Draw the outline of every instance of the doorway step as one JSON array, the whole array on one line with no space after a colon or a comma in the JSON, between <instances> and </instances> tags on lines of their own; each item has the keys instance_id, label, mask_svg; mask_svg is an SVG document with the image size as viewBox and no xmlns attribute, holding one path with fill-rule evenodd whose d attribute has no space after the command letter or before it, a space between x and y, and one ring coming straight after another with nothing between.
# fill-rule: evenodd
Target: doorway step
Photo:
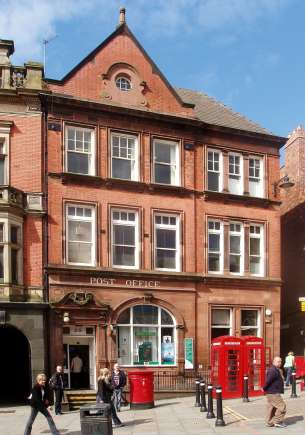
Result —
<instances>
[{"instance_id":1,"label":"doorway step","mask_svg":"<svg viewBox=\"0 0 305 435\"><path fill-rule=\"evenodd\" d=\"M69 404L69 409L72 410L78 410L80 407L89 403L91 404L96 402L96 392L93 390L69 390L65 392L68 404Z\"/></svg>"}]
</instances>

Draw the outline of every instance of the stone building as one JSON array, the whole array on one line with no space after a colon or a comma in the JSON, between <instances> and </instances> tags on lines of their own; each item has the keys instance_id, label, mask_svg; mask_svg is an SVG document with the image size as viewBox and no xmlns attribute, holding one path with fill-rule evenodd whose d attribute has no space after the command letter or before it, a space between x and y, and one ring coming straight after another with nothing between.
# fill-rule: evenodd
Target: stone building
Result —
<instances>
[{"instance_id":1,"label":"stone building","mask_svg":"<svg viewBox=\"0 0 305 435\"><path fill-rule=\"evenodd\" d=\"M282 345L282 352L286 353L292 350L298 355L305 356L305 312L301 312L301 303L300 298L305 298L305 288L304 284L305 280L305 131L303 127L299 126L292 132L285 146L285 164L281 169L281 175L289 177L294 184L290 189L281 192L282 206L281 204L282 222L282 254L283 272L282 323L281 339Z\"/></svg>"},{"instance_id":2,"label":"stone building","mask_svg":"<svg viewBox=\"0 0 305 435\"><path fill-rule=\"evenodd\" d=\"M45 79L38 92L41 106L37 113L37 126L25 130L31 137L15 156L16 167L30 158L27 151L32 152L31 161L16 173L16 187L26 192L45 193L46 203L41 202L41 213L45 206L46 216L23 212L24 228L29 217L42 225L41 231L28 231L24 249L40 249L41 256L32 254L33 264L23 263L31 279L41 280L40 269L44 269L44 290L49 299L49 367L52 371L57 363L64 363L69 387L95 388L97 369L118 360L126 370L143 367L180 372L199 369L208 364L211 339L220 335L256 335L264 338L271 354L279 353L281 273L280 250L280 203L275 188L280 177L279 148L287 139L276 136L215 100L199 92L174 88L145 51L125 23L125 11L121 10L119 27L61 80ZM82 379L73 372L73 359L77 354L83 361ZM26 173L34 186L21 183ZM1 116L8 122L11 115L7 113ZM37 148L33 135L41 139ZM233 350L232 358L239 358Z\"/></svg>"},{"instance_id":3,"label":"stone building","mask_svg":"<svg viewBox=\"0 0 305 435\"><path fill-rule=\"evenodd\" d=\"M44 158L41 139L42 135L42 114L38 92L42 90L43 65L37 63L29 62L20 67L13 66L9 60L14 51L14 41L0 40L0 331L1 355L0 370L3 375L1 386L0 399L9 400L11 396L23 400L33 379L46 368L45 338L45 311L48 306L43 289L43 235L44 229L43 194L43 166Z\"/></svg>"}]
</instances>

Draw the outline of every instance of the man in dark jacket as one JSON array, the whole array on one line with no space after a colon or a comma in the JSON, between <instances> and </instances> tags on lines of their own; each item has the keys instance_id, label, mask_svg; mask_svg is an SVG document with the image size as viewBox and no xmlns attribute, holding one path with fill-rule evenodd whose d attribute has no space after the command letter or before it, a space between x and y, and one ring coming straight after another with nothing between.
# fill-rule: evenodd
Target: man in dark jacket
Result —
<instances>
[{"instance_id":1,"label":"man in dark jacket","mask_svg":"<svg viewBox=\"0 0 305 435\"><path fill-rule=\"evenodd\" d=\"M266 425L269 427L277 427L279 428L286 427L286 423L283 423L284 417L286 413L286 405L282 398L281 394L284 393L284 380L282 372L280 368L282 363L281 357L274 357L273 364L268 370L265 384L263 388L266 395L267 400L268 404L267 412Z\"/></svg>"},{"instance_id":2,"label":"man in dark jacket","mask_svg":"<svg viewBox=\"0 0 305 435\"><path fill-rule=\"evenodd\" d=\"M126 376L123 370L120 370L119 364L115 362L113 369L111 378L111 382L114 388L113 394L114 396L113 401L117 412L121 412L120 411L122 396L122 392L123 388L126 384Z\"/></svg>"},{"instance_id":3,"label":"man in dark jacket","mask_svg":"<svg viewBox=\"0 0 305 435\"><path fill-rule=\"evenodd\" d=\"M56 415L60 415L62 414L62 410L61 405L63 397L64 390L64 386L63 367L59 365L56 367L56 371L52 376L50 380L50 385L53 390L54 390L55 394L55 413Z\"/></svg>"},{"instance_id":4,"label":"man in dark jacket","mask_svg":"<svg viewBox=\"0 0 305 435\"><path fill-rule=\"evenodd\" d=\"M38 412L41 412L46 418L48 422L52 435L60 435L58 430L55 425L51 415L47 409L49 405L49 393L46 376L43 374L39 374L36 379L36 383L33 388L29 397L30 404L31 408L31 413L26 426L25 430L24 435L30 435L32 430L32 426L37 416Z\"/></svg>"}]
</instances>

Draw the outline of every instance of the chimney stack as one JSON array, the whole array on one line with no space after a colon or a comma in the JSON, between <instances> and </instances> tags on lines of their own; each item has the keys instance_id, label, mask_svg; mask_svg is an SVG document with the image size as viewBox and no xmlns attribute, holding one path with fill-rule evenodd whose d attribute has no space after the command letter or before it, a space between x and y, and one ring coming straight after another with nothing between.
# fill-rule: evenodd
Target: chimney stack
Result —
<instances>
[{"instance_id":1,"label":"chimney stack","mask_svg":"<svg viewBox=\"0 0 305 435\"><path fill-rule=\"evenodd\" d=\"M119 22L119 26L121 26L121 25L126 23L125 15L126 11L127 10L123 7L121 8L120 9Z\"/></svg>"}]
</instances>

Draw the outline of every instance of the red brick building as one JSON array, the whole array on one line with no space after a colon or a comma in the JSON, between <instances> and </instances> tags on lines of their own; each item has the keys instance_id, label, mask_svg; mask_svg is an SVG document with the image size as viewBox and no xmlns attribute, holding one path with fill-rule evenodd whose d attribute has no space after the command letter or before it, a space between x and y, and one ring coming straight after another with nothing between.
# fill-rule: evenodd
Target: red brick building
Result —
<instances>
[{"instance_id":1,"label":"red brick building","mask_svg":"<svg viewBox=\"0 0 305 435\"><path fill-rule=\"evenodd\" d=\"M130 31L121 10L120 24L110 36L61 80L45 79L39 92L41 104L37 126L28 127L24 140L34 156L26 166L25 181L19 166L29 158L22 146L12 159L19 168L16 172L16 187L44 194L46 199L45 231L40 233L27 226L24 250L40 246L41 257L31 252L31 264L26 263L28 279L41 279L40 268L44 268L44 290L50 304L49 319L49 345L50 369L64 361L70 387L95 388L97 369L118 360L127 369L146 366L182 372L191 369L198 369L209 362L210 339L223 334L263 336L273 355L279 351L281 273L279 200L274 188L280 177L279 148L285 141L204 94L172 87ZM75 372L75 355L81 356L83 364L81 379ZM34 135L41 137L40 147L35 148Z\"/></svg>"},{"instance_id":2,"label":"red brick building","mask_svg":"<svg viewBox=\"0 0 305 435\"><path fill-rule=\"evenodd\" d=\"M293 131L285 146L285 164L281 169L281 174L284 178L286 174L294 184L290 189L281 192L282 206L281 204L282 222L282 253L283 275L283 301L286 301L282 305L282 329L281 334L282 350L286 353L292 350L298 355L305 355L305 313L301 311L301 307L300 298L305 298L305 290L304 286L305 276L305 191L305 132L304 127L300 126Z\"/></svg>"},{"instance_id":3,"label":"red brick building","mask_svg":"<svg viewBox=\"0 0 305 435\"><path fill-rule=\"evenodd\" d=\"M48 292L51 305L50 350L51 366L65 358L68 373L76 353L83 359L88 374L82 386L94 388L96 369L118 360L124 367L151 366L181 371L191 368L196 369L209 361L210 338L225 334L241 335L250 334L262 336L273 353L279 353L281 268L279 259L280 245L280 225L279 202L274 193L274 184L279 178L279 147L286 139L275 136L204 94L172 87L129 30L121 12L121 24L111 35L61 80L47 79L48 91L41 96L46 114L48 161ZM185 358L185 343L190 347ZM75 387L71 373L69 384Z\"/></svg>"}]
</instances>

